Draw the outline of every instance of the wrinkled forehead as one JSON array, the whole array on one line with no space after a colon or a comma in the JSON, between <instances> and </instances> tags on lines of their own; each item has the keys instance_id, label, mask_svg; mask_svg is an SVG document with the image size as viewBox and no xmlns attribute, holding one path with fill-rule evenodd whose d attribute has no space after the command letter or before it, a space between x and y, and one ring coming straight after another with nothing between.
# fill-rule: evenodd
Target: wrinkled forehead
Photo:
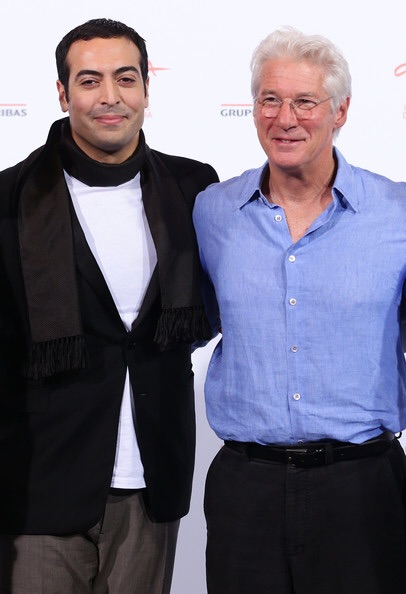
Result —
<instances>
[{"instance_id":1,"label":"wrinkled forehead","mask_svg":"<svg viewBox=\"0 0 406 594\"><path fill-rule=\"evenodd\" d=\"M295 60L288 58L272 58L263 63L259 72L257 88L257 95L263 95L267 93L272 93L288 97L302 95L317 96L324 91L325 77L325 70L319 65L308 59Z\"/></svg>"}]
</instances>

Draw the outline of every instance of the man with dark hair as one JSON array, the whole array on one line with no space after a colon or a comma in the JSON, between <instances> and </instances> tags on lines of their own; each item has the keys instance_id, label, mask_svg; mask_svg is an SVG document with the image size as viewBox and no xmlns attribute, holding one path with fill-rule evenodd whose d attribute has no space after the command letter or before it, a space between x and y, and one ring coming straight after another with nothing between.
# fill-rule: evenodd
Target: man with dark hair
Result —
<instances>
[{"instance_id":1,"label":"man with dark hair","mask_svg":"<svg viewBox=\"0 0 406 594\"><path fill-rule=\"evenodd\" d=\"M134 29L120 22L107 19L93 19L73 29L64 36L58 45L55 53L58 78L64 87L68 96L68 88L70 69L67 57L68 52L72 44L77 41L86 41L97 38L106 39L118 38L119 37L126 39L135 44L140 53L140 68L145 90L147 90L148 68L148 56L145 41Z\"/></svg>"},{"instance_id":2,"label":"man with dark hair","mask_svg":"<svg viewBox=\"0 0 406 594\"><path fill-rule=\"evenodd\" d=\"M2 594L169 594L179 520L189 509L194 458L195 427L191 342L210 339L210 327L200 301L199 268L191 211L196 194L218 178L212 167L189 159L166 155L148 148L141 128L148 103L148 59L144 41L134 30L120 23L100 18L83 24L66 35L57 48L59 102L67 117L52 124L46 144L17 165L0 173L1 202L0 387L0 450L2 481L0 496L0 590Z\"/></svg>"}]
</instances>

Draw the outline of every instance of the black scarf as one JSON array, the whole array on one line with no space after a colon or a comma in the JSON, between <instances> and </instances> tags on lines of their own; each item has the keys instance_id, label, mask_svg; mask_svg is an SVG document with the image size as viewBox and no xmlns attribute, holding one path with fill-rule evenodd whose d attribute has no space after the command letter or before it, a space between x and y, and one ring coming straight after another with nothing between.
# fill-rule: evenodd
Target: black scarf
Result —
<instances>
[{"instance_id":1,"label":"black scarf","mask_svg":"<svg viewBox=\"0 0 406 594\"><path fill-rule=\"evenodd\" d=\"M190 210L178 185L159 157L147 147L142 130L136 152L125 162L118 165L102 164L91 159L77 147L70 134L68 119L53 123L45 147L23 175L19 205L19 234L21 258L31 332L25 376L35 379L49 377L61 372L84 368L88 357L83 333L77 290L71 218L71 202L63 174L63 169L87 185L99 186L118 185L132 179L140 171L144 206L157 253L162 312L158 321L154 340L163 350L174 343L211 339L211 331L201 303L199 287L200 268Z\"/></svg>"}]
</instances>

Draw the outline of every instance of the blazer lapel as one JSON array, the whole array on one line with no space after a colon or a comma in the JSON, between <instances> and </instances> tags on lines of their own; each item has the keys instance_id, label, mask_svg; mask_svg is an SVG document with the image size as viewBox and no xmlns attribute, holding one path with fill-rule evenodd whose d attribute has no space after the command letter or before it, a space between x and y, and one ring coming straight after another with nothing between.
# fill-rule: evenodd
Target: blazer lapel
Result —
<instances>
[{"instance_id":1,"label":"blazer lapel","mask_svg":"<svg viewBox=\"0 0 406 594\"><path fill-rule=\"evenodd\" d=\"M102 273L86 240L85 235L72 205L71 209L74 246L77 267L80 273L86 280L98 297L110 315L117 319L123 324L112 296Z\"/></svg>"},{"instance_id":2,"label":"blazer lapel","mask_svg":"<svg viewBox=\"0 0 406 594\"><path fill-rule=\"evenodd\" d=\"M151 309L159 294L159 282L158 265L156 265L152 275L146 292L137 317L132 324L132 330L134 330L144 319L148 313Z\"/></svg>"},{"instance_id":3,"label":"blazer lapel","mask_svg":"<svg viewBox=\"0 0 406 594\"><path fill-rule=\"evenodd\" d=\"M92 288L110 315L124 327L123 323L107 284L94 256L86 240L85 235L72 205L71 209L72 213L72 224L76 261L78 270ZM154 270L149 283L138 315L131 325L134 330L143 320L151 308L159 293L159 284L158 265Z\"/></svg>"}]
</instances>

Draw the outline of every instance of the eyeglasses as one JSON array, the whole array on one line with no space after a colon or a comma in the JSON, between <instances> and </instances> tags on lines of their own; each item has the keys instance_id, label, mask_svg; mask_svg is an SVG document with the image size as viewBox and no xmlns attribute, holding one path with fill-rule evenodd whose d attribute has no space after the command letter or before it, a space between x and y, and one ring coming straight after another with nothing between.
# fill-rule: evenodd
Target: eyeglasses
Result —
<instances>
[{"instance_id":1,"label":"eyeglasses","mask_svg":"<svg viewBox=\"0 0 406 594\"><path fill-rule=\"evenodd\" d=\"M255 102L259 105L262 116L269 118L276 117L279 113L284 102L287 102L298 120L309 119L312 117L312 110L321 104L328 101L333 97L329 97L320 101L303 98L293 100L287 99L281 99L273 96L269 96L261 100L255 98Z\"/></svg>"}]
</instances>

